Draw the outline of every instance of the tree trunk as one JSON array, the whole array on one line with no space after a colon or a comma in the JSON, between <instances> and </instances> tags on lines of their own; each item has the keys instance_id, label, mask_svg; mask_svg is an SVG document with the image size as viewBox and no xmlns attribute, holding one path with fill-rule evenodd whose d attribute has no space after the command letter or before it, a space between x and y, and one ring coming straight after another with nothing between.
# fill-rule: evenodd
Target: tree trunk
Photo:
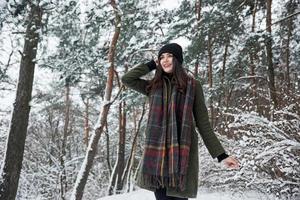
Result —
<instances>
[{"instance_id":1,"label":"tree trunk","mask_svg":"<svg viewBox=\"0 0 300 200\"><path fill-rule=\"evenodd\" d=\"M18 187L18 184L22 165L24 149L27 132L28 120L29 119L31 95L34 76L35 61L36 57L39 38L39 29L41 25L42 15L42 9L38 6L31 4L30 11L28 18L28 23L25 36L24 49L21 60L17 89L9 132L7 140L6 151L1 171L0 180L0 199L11 200L15 199Z\"/></svg>"},{"instance_id":2,"label":"tree trunk","mask_svg":"<svg viewBox=\"0 0 300 200\"><path fill-rule=\"evenodd\" d=\"M79 173L77 177L76 181L71 198L77 200L82 199L84 188L91 168L93 163L94 158L96 154L97 146L107 120L108 113L111 103L109 103L111 100L112 89L113 85L114 69L114 62L115 50L118 38L119 38L121 26L120 27L121 18L120 13L118 10L115 0L111 0L110 3L114 10L115 18L115 32L113 36L111 44L108 55L108 59L110 64L106 85L104 97L105 102L103 106L102 105L102 110L99 117L99 124L95 130L95 131L91 137L84 161L82 165Z\"/></svg>"},{"instance_id":3,"label":"tree trunk","mask_svg":"<svg viewBox=\"0 0 300 200\"><path fill-rule=\"evenodd\" d=\"M290 88L290 50L289 48L290 44L290 40L292 33L292 19L291 17L288 21L288 34L286 48L286 73L285 77L287 86L287 92L289 92Z\"/></svg>"},{"instance_id":4,"label":"tree trunk","mask_svg":"<svg viewBox=\"0 0 300 200\"><path fill-rule=\"evenodd\" d=\"M106 132L105 130L106 140L106 150L107 154L106 158L109 171L110 177L112 174L112 169L110 161L110 147L109 143L110 141L108 131L107 122L105 126Z\"/></svg>"},{"instance_id":5,"label":"tree trunk","mask_svg":"<svg viewBox=\"0 0 300 200\"><path fill-rule=\"evenodd\" d=\"M287 23L288 29L287 37L286 48L286 53L285 57L286 63L286 71L285 78L287 86L287 92L290 92L291 87L290 74L290 40L292 36L293 26L293 18L289 18ZM290 0L290 1L287 8L288 11L288 15L292 14L295 12L297 4L293 1L295 0Z\"/></svg>"},{"instance_id":6,"label":"tree trunk","mask_svg":"<svg viewBox=\"0 0 300 200\"><path fill-rule=\"evenodd\" d=\"M118 174L117 187L117 191L118 191L122 190L123 186L123 182L122 177L124 171L125 163L125 144L126 126L126 111L125 113L126 104L124 100L120 105L120 115L121 113L120 120L120 133L119 140L118 163L118 169L117 167Z\"/></svg>"},{"instance_id":7,"label":"tree trunk","mask_svg":"<svg viewBox=\"0 0 300 200\"><path fill-rule=\"evenodd\" d=\"M70 93L69 78L66 78L65 93L65 112L64 121L63 136L61 153L60 158L61 171L60 176L60 185L61 199L65 200L65 194L67 190L66 170L65 167L66 151L66 147L67 139L69 132L68 127L69 129L70 115Z\"/></svg>"},{"instance_id":8,"label":"tree trunk","mask_svg":"<svg viewBox=\"0 0 300 200\"><path fill-rule=\"evenodd\" d=\"M56 150L54 146L55 146L56 142L56 138L58 137L59 133L59 125L60 121L58 120L54 120L54 116L53 109L51 108L47 108L47 113L48 117L47 122L49 123L50 129L50 138L48 146L49 146L49 155L48 153L49 159L49 167L52 167L53 163L54 164L52 156L53 155L55 154L55 150Z\"/></svg>"},{"instance_id":9,"label":"tree trunk","mask_svg":"<svg viewBox=\"0 0 300 200\"><path fill-rule=\"evenodd\" d=\"M212 43L211 38L212 37L208 36L208 48L207 46L208 50L208 80L209 88L212 88L213 82L213 78L212 61L212 55L213 57L212 50ZM210 112L211 122L212 127L214 127L214 117L213 104L211 96L209 99L209 108Z\"/></svg>"},{"instance_id":10,"label":"tree trunk","mask_svg":"<svg viewBox=\"0 0 300 200\"><path fill-rule=\"evenodd\" d=\"M275 85L275 79L273 62L272 43L272 33L271 29L272 21L271 15L273 14L271 12L272 0L267 0L266 2L267 12L266 21L267 31L269 34L269 36L266 41L267 60L268 65L268 69L269 83L268 81L269 86L270 94L272 102L273 102L274 108L277 108L277 101Z\"/></svg>"},{"instance_id":11,"label":"tree trunk","mask_svg":"<svg viewBox=\"0 0 300 200\"><path fill-rule=\"evenodd\" d=\"M212 66L212 55L213 57L212 48L212 43L211 38L212 37L208 36L208 48L207 46L208 50L208 80L209 88L212 88L213 82L213 76L212 71L213 73Z\"/></svg>"},{"instance_id":12,"label":"tree trunk","mask_svg":"<svg viewBox=\"0 0 300 200\"><path fill-rule=\"evenodd\" d=\"M125 142L126 124L126 120L125 105L126 107L125 101L122 101L119 105L119 139L116 163L115 164L114 169L111 174L110 181L108 189L108 195L112 195L116 192L117 194L121 193L121 191L123 188L123 184L122 175L124 171L125 161ZM121 84L117 71L115 71L118 87L121 88Z\"/></svg>"},{"instance_id":13,"label":"tree trunk","mask_svg":"<svg viewBox=\"0 0 300 200\"><path fill-rule=\"evenodd\" d=\"M221 75L221 85L224 85L225 75L226 68L226 64L228 52L229 43L231 42L228 42L225 47L223 58L223 61Z\"/></svg>"},{"instance_id":14,"label":"tree trunk","mask_svg":"<svg viewBox=\"0 0 300 200\"><path fill-rule=\"evenodd\" d=\"M199 63L198 57L195 64L194 72L194 76L197 77L198 77Z\"/></svg>"},{"instance_id":15,"label":"tree trunk","mask_svg":"<svg viewBox=\"0 0 300 200\"><path fill-rule=\"evenodd\" d=\"M123 187L123 183L122 176L124 171L125 161L125 142L126 122L126 114L124 110L126 105L124 101L119 104L119 139L118 150L117 161L114 168L110 183L109 190L109 195L113 195L116 188L116 192L119 194Z\"/></svg>"},{"instance_id":16,"label":"tree trunk","mask_svg":"<svg viewBox=\"0 0 300 200\"><path fill-rule=\"evenodd\" d=\"M139 134L140 130L140 129L143 118L145 114L146 108L145 104L144 102L142 112L140 118L138 122L138 124L135 130L134 136L132 144L132 146L129 158L128 158L124 172L122 176L123 186L126 179L127 192L129 192L130 184L131 173L131 169L133 165L134 160L134 156L136 148L138 132Z\"/></svg>"},{"instance_id":17,"label":"tree trunk","mask_svg":"<svg viewBox=\"0 0 300 200\"><path fill-rule=\"evenodd\" d=\"M225 73L226 68L226 64L228 52L229 43L231 42L228 42L225 46L225 48L223 58L222 69L220 77L221 81L221 85L223 89L224 93L222 94L226 94L225 93L226 88L224 87ZM217 111L218 109L218 114L221 116L217 118L216 117L215 124L218 124L218 119L222 119L222 114L219 110L220 107L222 107L222 98L225 105L224 99L225 99L223 95L219 95L218 100L218 106Z\"/></svg>"},{"instance_id":18,"label":"tree trunk","mask_svg":"<svg viewBox=\"0 0 300 200\"><path fill-rule=\"evenodd\" d=\"M201 10L202 6L201 8L202 0L196 0L195 6L196 10L195 8L196 11L197 21L199 23L201 19Z\"/></svg>"},{"instance_id":19,"label":"tree trunk","mask_svg":"<svg viewBox=\"0 0 300 200\"><path fill-rule=\"evenodd\" d=\"M258 103L257 86L256 79L254 78L255 74L255 65L254 60L255 62L255 54L257 53L253 51L255 50L252 50L250 52L250 76L252 76L252 95L254 98L254 102L255 108L258 113L262 114L262 112L260 110L259 101ZM256 21L256 16L258 0L255 0L254 7L252 11L252 23L251 32L254 33L255 33ZM252 48L254 49L254 47Z\"/></svg>"},{"instance_id":20,"label":"tree trunk","mask_svg":"<svg viewBox=\"0 0 300 200\"><path fill-rule=\"evenodd\" d=\"M251 32L254 33L255 33L255 28L256 22L255 24L257 5L257 1L259 0L255 0L254 7L252 13L252 23ZM254 53L252 49L250 52L250 75L253 76L255 75L255 71L254 58ZM254 77L252 80L252 84L255 84L255 80Z\"/></svg>"},{"instance_id":21,"label":"tree trunk","mask_svg":"<svg viewBox=\"0 0 300 200\"><path fill-rule=\"evenodd\" d=\"M88 147L89 133L90 129L89 124L89 98L88 96L85 103L84 101L85 109L84 124L84 136L83 141L84 139L84 145L85 143L86 147Z\"/></svg>"}]
</instances>

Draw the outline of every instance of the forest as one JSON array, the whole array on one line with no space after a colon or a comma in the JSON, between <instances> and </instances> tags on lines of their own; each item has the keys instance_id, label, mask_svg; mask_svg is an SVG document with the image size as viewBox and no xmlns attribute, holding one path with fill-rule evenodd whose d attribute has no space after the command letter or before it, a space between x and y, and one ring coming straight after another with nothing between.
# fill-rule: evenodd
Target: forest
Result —
<instances>
[{"instance_id":1,"label":"forest","mask_svg":"<svg viewBox=\"0 0 300 200\"><path fill-rule=\"evenodd\" d=\"M185 70L202 83L211 125L227 152L239 160L241 168L237 170L226 169L210 156L200 137L199 144L199 190L205 188L211 191L229 191L241 193L253 190L263 194L273 195L278 199L296 200L300 198L300 0L232 0L228 1L206 0L100 0L0 0L0 199L84 199L89 200L139 190L135 181L143 152L149 104L147 97L125 87L121 81L122 75L139 63L144 63L157 58L158 49L165 44L175 42L183 46ZM143 78L148 79L154 77L152 73Z\"/></svg>"}]
</instances>

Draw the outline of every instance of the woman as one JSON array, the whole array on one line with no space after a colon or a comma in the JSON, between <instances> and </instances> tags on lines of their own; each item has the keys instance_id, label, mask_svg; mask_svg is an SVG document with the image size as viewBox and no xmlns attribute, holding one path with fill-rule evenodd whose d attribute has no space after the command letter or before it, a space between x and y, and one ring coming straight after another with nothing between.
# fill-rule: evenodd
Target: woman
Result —
<instances>
[{"instance_id":1,"label":"woman","mask_svg":"<svg viewBox=\"0 0 300 200\"><path fill-rule=\"evenodd\" d=\"M219 162L223 162L228 168L237 169L239 166L238 161L232 157L228 156L213 131L210 125L202 89L199 81L188 75L182 67L183 59L182 50L181 46L175 43L171 43L162 47L159 52L157 63L153 60L145 64L139 64L128 72L122 78L123 84L149 97L149 113L147 125L145 147L142 164L140 168L137 184L141 187L148 190L154 191L157 200L185 200L196 197L198 188L198 137L195 128L195 124L198 129L201 136L209 152L213 158L218 158ZM155 69L155 77L150 81L139 78Z\"/></svg>"}]
</instances>

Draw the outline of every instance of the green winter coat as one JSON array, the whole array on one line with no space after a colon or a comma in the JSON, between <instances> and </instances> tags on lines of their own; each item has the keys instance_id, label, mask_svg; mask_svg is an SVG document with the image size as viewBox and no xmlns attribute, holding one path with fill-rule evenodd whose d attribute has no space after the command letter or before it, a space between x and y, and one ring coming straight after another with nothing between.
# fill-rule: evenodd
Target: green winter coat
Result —
<instances>
[{"instance_id":1,"label":"green winter coat","mask_svg":"<svg viewBox=\"0 0 300 200\"><path fill-rule=\"evenodd\" d=\"M224 149L216 136L213 131L210 124L202 88L200 82L196 79L196 86L194 104L193 106L194 124L198 129L201 136L209 152L213 158L225 153ZM198 135L194 127L191 139L192 143L191 144L189 162L188 166L187 183L185 191L177 191L172 188L166 188L168 196L172 196L184 198L194 198L197 196L198 184L198 173L199 169L198 154ZM140 78L150 72L148 66L144 64L139 64L129 71L122 77L122 81L124 85L141 93L147 95L146 91L147 81ZM149 186L144 184L143 185L141 170L140 171L137 180L137 184L142 188L153 191L156 189Z\"/></svg>"}]
</instances>

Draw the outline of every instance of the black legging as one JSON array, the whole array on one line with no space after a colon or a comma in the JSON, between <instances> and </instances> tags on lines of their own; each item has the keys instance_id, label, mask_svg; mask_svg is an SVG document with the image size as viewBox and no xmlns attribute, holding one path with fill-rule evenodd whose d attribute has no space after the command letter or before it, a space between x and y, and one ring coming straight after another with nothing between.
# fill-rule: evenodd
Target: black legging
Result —
<instances>
[{"instance_id":1,"label":"black legging","mask_svg":"<svg viewBox=\"0 0 300 200\"><path fill-rule=\"evenodd\" d=\"M183 198L175 197L167 196L166 193L166 189L164 188L159 188L161 189L156 189L156 191L154 192L156 199L157 200L188 200L188 198Z\"/></svg>"}]
</instances>

